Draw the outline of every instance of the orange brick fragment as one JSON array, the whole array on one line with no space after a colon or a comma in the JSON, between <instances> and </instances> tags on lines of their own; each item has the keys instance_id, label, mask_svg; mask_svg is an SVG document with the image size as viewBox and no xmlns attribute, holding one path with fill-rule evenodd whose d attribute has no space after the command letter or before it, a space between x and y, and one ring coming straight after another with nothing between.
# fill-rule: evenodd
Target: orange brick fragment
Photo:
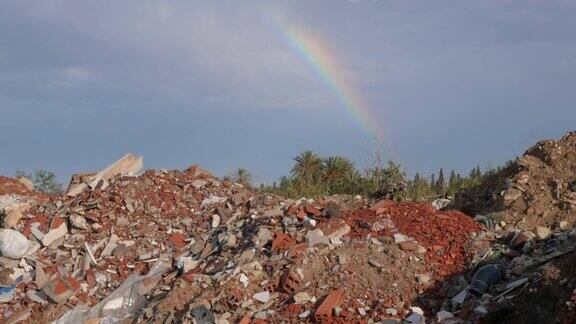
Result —
<instances>
[{"instance_id":1,"label":"orange brick fragment","mask_svg":"<svg viewBox=\"0 0 576 324\"><path fill-rule=\"evenodd\" d=\"M320 214L320 210L313 206L309 204L306 204L305 207L305 211L309 214L316 216Z\"/></svg>"},{"instance_id":2,"label":"orange brick fragment","mask_svg":"<svg viewBox=\"0 0 576 324\"><path fill-rule=\"evenodd\" d=\"M59 228L60 225L64 223L64 222L63 218L59 217L54 217L52 220L51 224L50 229L55 229Z\"/></svg>"},{"instance_id":3,"label":"orange brick fragment","mask_svg":"<svg viewBox=\"0 0 576 324\"><path fill-rule=\"evenodd\" d=\"M289 251L288 256L293 259L296 259L302 257L305 253L308 247L308 244L306 243L301 243L293 246Z\"/></svg>"},{"instance_id":4,"label":"orange brick fragment","mask_svg":"<svg viewBox=\"0 0 576 324\"><path fill-rule=\"evenodd\" d=\"M268 322L262 319L256 319L252 321L252 324L267 324Z\"/></svg>"},{"instance_id":5,"label":"orange brick fragment","mask_svg":"<svg viewBox=\"0 0 576 324\"><path fill-rule=\"evenodd\" d=\"M251 321L249 316L247 315L246 315L237 323L240 324L250 324Z\"/></svg>"},{"instance_id":6,"label":"orange brick fragment","mask_svg":"<svg viewBox=\"0 0 576 324\"><path fill-rule=\"evenodd\" d=\"M316 321L321 322L328 322L331 320L333 309L340 306L344 300L344 290L335 290L330 293L324 300L320 306L319 306L314 315Z\"/></svg>"},{"instance_id":7,"label":"orange brick fragment","mask_svg":"<svg viewBox=\"0 0 576 324\"><path fill-rule=\"evenodd\" d=\"M186 237L181 233L174 233L170 235L169 239L173 246L177 248L182 248L186 246Z\"/></svg>"},{"instance_id":8,"label":"orange brick fragment","mask_svg":"<svg viewBox=\"0 0 576 324\"><path fill-rule=\"evenodd\" d=\"M272 244L271 248L272 252L277 254L285 251L296 245L296 240L286 233L278 232L277 234L276 232L276 237Z\"/></svg>"},{"instance_id":9,"label":"orange brick fragment","mask_svg":"<svg viewBox=\"0 0 576 324\"><path fill-rule=\"evenodd\" d=\"M65 282L62 280L58 280L55 285L54 289L54 293L57 295L60 295L68 291L68 289Z\"/></svg>"}]
</instances>

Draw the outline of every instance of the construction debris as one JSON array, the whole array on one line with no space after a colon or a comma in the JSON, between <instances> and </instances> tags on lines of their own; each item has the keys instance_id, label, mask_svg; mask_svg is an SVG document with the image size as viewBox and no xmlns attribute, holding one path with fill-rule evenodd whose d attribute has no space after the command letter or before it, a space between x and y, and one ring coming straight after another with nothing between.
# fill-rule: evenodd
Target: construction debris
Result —
<instances>
[{"instance_id":1,"label":"construction debris","mask_svg":"<svg viewBox=\"0 0 576 324\"><path fill-rule=\"evenodd\" d=\"M0 200L5 228L0 230L0 321L17 321L69 323L93 323L105 321L226 323L327 322L374 322L439 323L488 321L495 322L528 317L530 306L538 302L526 297L535 292L549 295L561 302L541 311L556 321L574 322L576 245L576 231L568 224L530 224L530 228L503 226L493 215L473 218L461 212L444 210L446 201L438 201L435 206L425 203L397 203L388 200L374 201L361 197L329 197L293 200L251 190L241 185L217 178L197 165L182 171L148 171L136 176L142 165L142 158L130 154L99 172L74 176L66 195L44 196L14 179L3 178L0 184ZM512 204L524 196L511 191L503 199ZM9 211L20 210L20 215L6 219L6 206ZM560 198L568 196L562 184L555 195ZM528 183L534 174L517 178L518 183ZM11 207L25 202L27 208ZM531 314L535 320L543 316Z\"/></svg>"}]
</instances>

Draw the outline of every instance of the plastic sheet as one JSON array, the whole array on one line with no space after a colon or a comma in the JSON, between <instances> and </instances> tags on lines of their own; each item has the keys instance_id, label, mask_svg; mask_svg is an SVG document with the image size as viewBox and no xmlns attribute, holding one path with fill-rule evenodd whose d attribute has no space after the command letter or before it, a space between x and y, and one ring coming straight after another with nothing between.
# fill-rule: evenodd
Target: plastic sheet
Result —
<instances>
[{"instance_id":1,"label":"plastic sheet","mask_svg":"<svg viewBox=\"0 0 576 324\"><path fill-rule=\"evenodd\" d=\"M142 276L134 275L130 277L109 295L96 305L91 308L84 305L80 305L67 312L54 322L56 324L65 324L82 323L89 319L100 319L100 324L107 324L118 323L124 318L129 317L139 310L145 307L146 301L144 295L154 288L161 277L171 266L163 261L158 261L147 274Z\"/></svg>"}]
</instances>

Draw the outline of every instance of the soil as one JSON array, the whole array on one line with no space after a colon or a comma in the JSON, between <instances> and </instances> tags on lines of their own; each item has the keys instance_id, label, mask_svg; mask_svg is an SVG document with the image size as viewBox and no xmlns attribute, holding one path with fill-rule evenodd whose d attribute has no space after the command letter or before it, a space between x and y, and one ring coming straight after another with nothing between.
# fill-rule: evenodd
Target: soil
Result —
<instances>
[{"instance_id":1,"label":"soil","mask_svg":"<svg viewBox=\"0 0 576 324\"><path fill-rule=\"evenodd\" d=\"M549 140L541 141L527 150L522 157L510 162L506 167L488 176L480 186L468 189L457 195L454 204L450 207L461 210L470 215L488 215L498 221L503 221L506 227L513 227L532 231L537 226L553 227L558 225L560 221L564 221L571 225L576 222L576 132L570 132L559 140Z\"/></svg>"}]
</instances>

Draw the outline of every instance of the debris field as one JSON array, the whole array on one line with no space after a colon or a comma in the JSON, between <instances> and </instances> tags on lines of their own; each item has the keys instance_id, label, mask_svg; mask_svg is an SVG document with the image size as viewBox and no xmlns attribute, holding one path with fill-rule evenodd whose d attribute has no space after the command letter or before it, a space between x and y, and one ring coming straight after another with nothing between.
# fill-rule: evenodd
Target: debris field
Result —
<instances>
[{"instance_id":1,"label":"debris field","mask_svg":"<svg viewBox=\"0 0 576 324\"><path fill-rule=\"evenodd\" d=\"M575 318L576 282L573 264L576 246L576 231L567 223L551 227L547 217L541 223L517 222L453 210L439 210L429 203L375 201L359 196L338 196L293 200L257 191L218 178L197 165L183 170L148 170L142 173L143 158L129 154L100 171L73 176L66 194L45 195L35 191L25 179L0 178L0 321L10 323L52 322L59 323L243 323L314 322L331 323L431 323L522 322L528 314L544 323L573 322ZM568 189L560 189L557 202L563 201ZM530 188L535 176L530 176L524 186ZM531 232L519 224L539 227ZM535 297L545 293L553 302ZM510 182L500 176L493 181Z\"/></svg>"}]
</instances>

